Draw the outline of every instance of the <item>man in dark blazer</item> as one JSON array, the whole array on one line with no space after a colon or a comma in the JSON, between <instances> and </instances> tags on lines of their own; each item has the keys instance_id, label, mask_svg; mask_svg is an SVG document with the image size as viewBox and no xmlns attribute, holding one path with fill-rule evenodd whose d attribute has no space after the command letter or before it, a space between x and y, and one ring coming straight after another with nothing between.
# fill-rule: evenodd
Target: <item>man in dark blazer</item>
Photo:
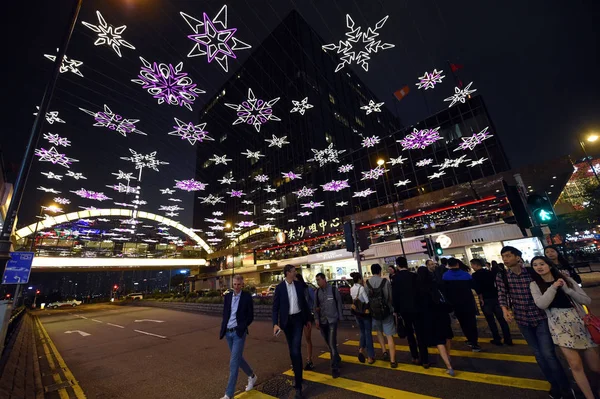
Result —
<instances>
[{"instance_id":1,"label":"man in dark blazer","mask_svg":"<svg viewBox=\"0 0 600 399\"><path fill-rule=\"evenodd\" d=\"M220 340L225 336L231 352L230 365L230 373L225 395L220 399L230 399L234 397L239 369L240 367L248 377L248 384L245 390L248 391L252 390L256 382L257 378L252 369L248 364L243 357L243 353L246 336L248 333L248 327L253 321L254 316L253 311L253 300L251 295L247 292L242 291L244 282L242 275L234 275L232 284L234 291L229 293L224 297L223 317L220 332Z\"/></svg>"},{"instance_id":2,"label":"man in dark blazer","mask_svg":"<svg viewBox=\"0 0 600 399\"><path fill-rule=\"evenodd\" d=\"M301 349L302 335L304 326L310 322L310 311L304 295L304 286L295 279L296 275L296 271L294 265L284 265L284 280L276 287L274 296L272 313L273 329L273 333L277 336L281 329L285 334L288 345L295 378L296 399L302 398L302 375L303 369Z\"/></svg>"}]
</instances>

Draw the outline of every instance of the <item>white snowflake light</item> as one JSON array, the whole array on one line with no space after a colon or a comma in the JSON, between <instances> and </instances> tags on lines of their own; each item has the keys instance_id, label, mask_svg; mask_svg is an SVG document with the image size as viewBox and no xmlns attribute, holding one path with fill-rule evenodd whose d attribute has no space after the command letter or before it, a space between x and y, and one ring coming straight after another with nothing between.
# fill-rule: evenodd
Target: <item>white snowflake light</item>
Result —
<instances>
[{"instance_id":1,"label":"white snowflake light","mask_svg":"<svg viewBox=\"0 0 600 399\"><path fill-rule=\"evenodd\" d=\"M282 146L289 143L290 142L286 141L287 136L284 136L280 138L274 135L272 135L272 139L265 139L265 141L269 143L269 147L277 146L278 148L282 148Z\"/></svg>"},{"instance_id":2,"label":"white snowflake light","mask_svg":"<svg viewBox=\"0 0 600 399\"><path fill-rule=\"evenodd\" d=\"M78 160L71 158L65 156L67 155L58 153L55 147L52 147L48 150L43 148L35 150L35 155L39 157L39 161L44 162L50 162L54 164L62 166L69 169L69 165L73 162L78 162Z\"/></svg>"},{"instance_id":3,"label":"white snowflake light","mask_svg":"<svg viewBox=\"0 0 600 399\"><path fill-rule=\"evenodd\" d=\"M401 180L395 183L393 184L398 187L407 185L407 184L411 182L409 179L405 179L407 180Z\"/></svg>"},{"instance_id":4,"label":"white snowflake light","mask_svg":"<svg viewBox=\"0 0 600 399\"><path fill-rule=\"evenodd\" d=\"M471 161L471 163L466 166L471 167L473 167L478 165L482 165L484 161L485 161L489 158L479 158L481 159Z\"/></svg>"},{"instance_id":5,"label":"white snowflake light","mask_svg":"<svg viewBox=\"0 0 600 399\"><path fill-rule=\"evenodd\" d=\"M438 71L435 69L430 73L425 71L424 75L418 78L420 80L418 84L417 82L418 89L433 89L435 85L442 82L442 80L445 76L441 75L443 72L443 70Z\"/></svg>"},{"instance_id":6,"label":"white snowflake light","mask_svg":"<svg viewBox=\"0 0 600 399\"><path fill-rule=\"evenodd\" d=\"M177 125L172 127L176 130L167 133L170 135L180 136L182 140L187 140L193 146L197 141L202 143L204 141L215 141L212 137L208 136L208 132L204 130L207 124L208 123L203 123L195 125L191 122L186 123L182 121L177 118L174 118Z\"/></svg>"},{"instance_id":7,"label":"white snowflake light","mask_svg":"<svg viewBox=\"0 0 600 399\"><path fill-rule=\"evenodd\" d=\"M269 178L268 176L263 174L260 174L254 177L254 179L255 181L260 182L265 182L269 180Z\"/></svg>"},{"instance_id":8,"label":"white snowflake light","mask_svg":"<svg viewBox=\"0 0 600 399\"><path fill-rule=\"evenodd\" d=\"M130 202L136 205L146 205L147 203L148 202L143 200L139 200L135 199L137 200L133 200Z\"/></svg>"},{"instance_id":9,"label":"white snowflake light","mask_svg":"<svg viewBox=\"0 0 600 399\"><path fill-rule=\"evenodd\" d=\"M223 212L221 211L215 211L211 213L215 216L222 216L223 214Z\"/></svg>"},{"instance_id":10,"label":"white snowflake light","mask_svg":"<svg viewBox=\"0 0 600 399\"><path fill-rule=\"evenodd\" d=\"M347 173L354 169L353 165L349 164L346 164L339 167L338 168L338 172L343 173Z\"/></svg>"},{"instance_id":11,"label":"white snowflake light","mask_svg":"<svg viewBox=\"0 0 600 399\"><path fill-rule=\"evenodd\" d=\"M278 209L274 207L270 207L272 208L263 209L263 212L269 214L278 214L283 213L283 211L282 209Z\"/></svg>"},{"instance_id":12,"label":"white snowflake light","mask_svg":"<svg viewBox=\"0 0 600 399\"><path fill-rule=\"evenodd\" d=\"M276 199L272 199L274 200L268 200L266 203L271 206L274 206L279 204L279 201Z\"/></svg>"},{"instance_id":13,"label":"white snowflake light","mask_svg":"<svg viewBox=\"0 0 600 399\"><path fill-rule=\"evenodd\" d=\"M123 137L127 137L127 134L134 133L142 135L148 135L136 128L136 124L140 119L128 119L118 114L113 113L111 109L105 104L104 107L104 111L95 112L82 108L78 108L82 111L94 117L95 122L92 126L101 127L105 127L116 132L120 133Z\"/></svg>"},{"instance_id":14,"label":"white snowflake light","mask_svg":"<svg viewBox=\"0 0 600 399\"><path fill-rule=\"evenodd\" d=\"M223 177L222 179L218 180L220 183L221 184L231 184L235 182L234 178L230 177Z\"/></svg>"},{"instance_id":15,"label":"white snowflake light","mask_svg":"<svg viewBox=\"0 0 600 399\"><path fill-rule=\"evenodd\" d=\"M316 190L305 186L299 190L294 192L294 194L295 194L300 198L313 196Z\"/></svg>"},{"instance_id":16,"label":"white snowflake light","mask_svg":"<svg viewBox=\"0 0 600 399\"><path fill-rule=\"evenodd\" d=\"M292 180L298 179L302 179L300 174L297 174L292 171L288 172L281 172L284 178L286 178Z\"/></svg>"},{"instance_id":17,"label":"white snowflake light","mask_svg":"<svg viewBox=\"0 0 600 399\"><path fill-rule=\"evenodd\" d=\"M384 102L376 103L372 100L371 101L370 99L368 104L364 106L361 106L360 109L365 110L367 115L373 112L382 112L381 110L381 106L384 105Z\"/></svg>"},{"instance_id":18,"label":"white snowflake light","mask_svg":"<svg viewBox=\"0 0 600 399\"><path fill-rule=\"evenodd\" d=\"M215 154L213 154L213 157L209 159L209 160L214 162L216 166L217 165L222 164L227 165L227 162L232 161L232 159L228 159L227 156L228 155L219 156Z\"/></svg>"},{"instance_id":19,"label":"white snowflake light","mask_svg":"<svg viewBox=\"0 0 600 399\"><path fill-rule=\"evenodd\" d=\"M243 200L241 201L243 204L252 205L253 203L253 201L249 200Z\"/></svg>"},{"instance_id":20,"label":"white snowflake light","mask_svg":"<svg viewBox=\"0 0 600 399\"><path fill-rule=\"evenodd\" d=\"M130 194L134 194L138 195L140 192L138 188L122 184L123 183L119 183L115 185L107 185L106 187L110 188L120 193Z\"/></svg>"},{"instance_id":21,"label":"white snowflake light","mask_svg":"<svg viewBox=\"0 0 600 399\"><path fill-rule=\"evenodd\" d=\"M267 217L266 220L269 221L274 221L277 219L272 217Z\"/></svg>"},{"instance_id":22,"label":"white snowflake light","mask_svg":"<svg viewBox=\"0 0 600 399\"><path fill-rule=\"evenodd\" d=\"M290 113L298 112L302 115L304 115L306 110L307 110L314 107L312 106L314 105L308 104L308 97L305 97L304 99L300 101L292 100L293 106L295 106L291 109Z\"/></svg>"},{"instance_id":23,"label":"white snowflake light","mask_svg":"<svg viewBox=\"0 0 600 399\"><path fill-rule=\"evenodd\" d=\"M276 189L271 187L270 185L269 185L262 189L265 191L269 193L273 193L276 192Z\"/></svg>"},{"instance_id":24,"label":"white snowflake light","mask_svg":"<svg viewBox=\"0 0 600 399\"><path fill-rule=\"evenodd\" d=\"M49 193L58 194L62 193L61 192L56 190L52 188L48 188L41 186L40 186L36 189Z\"/></svg>"},{"instance_id":25,"label":"white snowflake light","mask_svg":"<svg viewBox=\"0 0 600 399\"><path fill-rule=\"evenodd\" d=\"M220 10L215 17L211 19L206 13L203 13L203 22L183 12L179 12L194 33L187 37L195 43L192 49L187 56L190 57L202 56L206 55L209 64L215 59L224 71L228 73L228 58L237 59L236 55L234 51L250 49L250 45L238 39L234 36L237 32L237 28L228 28L227 5L224 5Z\"/></svg>"},{"instance_id":26,"label":"white snowflake light","mask_svg":"<svg viewBox=\"0 0 600 399\"><path fill-rule=\"evenodd\" d=\"M130 180L136 180L136 178L132 176L134 174L132 173L124 173L123 171L119 170L118 173L110 173L115 176L116 176L116 179L119 180L125 180L129 183Z\"/></svg>"},{"instance_id":27,"label":"white snowflake light","mask_svg":"<svg viewBox=\"0 0 600 399\"><path fill-rule=\"evenodd\" d=\"M61 175L57 175L50 171L48 172L41 172L41 174L46 176L49 179L53 179L61 181L63 176Z\"/></svg>"},{"instance_id":28,"label":"white snowflake light","mask_svg":"<svg viewBox=\"0 0 600 399\"><path fill-rule=\"evenodd\" d=\"M386 50L394 47L395 45L376 40L379 35L379 31L385 24L389 16L386 16L376 23L374 28L369 27L364 33L360 26L355 27L355 23L348 13L346 16L346 25L348 29L346 33L347 40L340 40L338 44L334 43L321 46L325 50L335 50L340 56L341 61L336 67L335 72L337 72L346 66L354 63L361 66L367 72L369 65L368 63L371 58L371 55L381 50Z\"/></svg>"},{"instance_id":29,"label":"white snowflake light","mask_svg":"<svg viewBox=\"0 0 600 399\"><path fill-rule=\"evenodd\" d=\"M220 219L216 218L205 218L204 220L211 223L218 224L220 223L221 224L225 223L225 220Z\"/></svg>"},{"instance_id":30,"label":"white snowflake light","mask_svg":"<svg viewBox=\"0 0 600 399\"><path fill-rule=\"evenodd\" d=\"M375 145L380 143L380 138L377 136L370 136L372 137L367 137L362 140L362 145L365 149L366 148L374 147Z\"/></svg>"},{"instance_id":31,"label":"white snowflake light","mask_svg":"<svg viewBox=\"0 0 600 399\"><path fill-rule=\"evenodd\" d=\"M299 212L298 215L300 217L305 217L310 215L313 213L310 211L302 211L304 212Z\"/></svg>"},{"instance_id":32,"label":"white snowflake light","mask_svg":"<svg viewBox=\"0 0 600 399\"><path fill-rule=\"evenodd\" d=\"M348 201L340 201L342 202L337 202L336 205L338 207L340 207L348 205Z\"/></svg>"},{"instance_id":33,"label":"white snowflake light","mask_svg":"<svg viewBox=\"0 0 600 399\"><path fill-rule=\"evenodd\" d=\"M343 189L345 188L349 188L348 180L347 179L345 180L333 180L323 185L322 186L324 191L333 191L338 192Z\"/></svg>"},{"instance_id":34,"label":"white snowflake light","mask_svg":"<svg viewBox=\"0 0 600 399\"><path fill-rule=\"evenodd\" d=\"M472 150L479 144L493 136L487 131L489 127L485 127L483 130L478 133L476 133L469 137L461 137L462 142L459 145L454 151L463 150Z\"/></svg>"},{"instance_id":35,"label":"white snowflake light","mask_svg":"<svg viewBox=\"0 0 600 399\"><path fill-rule=\"evenodd\" d=\"M131 162L135 164L135 169L139 170L138 180L141 181L141 176L143 168L148 168L159 172L158 166L170 164L168 162L160 161L156 159L157 150L145 155L137 152L131 149L129 149L132 155L131 157L121 157L120 159L126 160Z\"/></svg>"},{"instance_id":36,"label":"white snowflake light","mask_svg":"<svg viewBox=\"0 0 600 399\"><path fill-rule=\"evenodd\" d=\"M323 207L323 201L316 202L312 201L308 202L310 203L305 203L300 205L304 208L307 208L314 209L318 207Z\"/></svg>"},{"instance_id":37,"label":"white snowflake light","mask_svg":"<svg viewBox=\"0 0 600 399\"><path fill-rule=\"evenodd\" d=\"M54 145L59 146L67 147L71 145L71 142L66 138L61 137L57 134L47 133L43 133L43 138L49 141L49 143Z\"/></svg>"},{"instance_id":38,"label":"white snowflake light","mask_svg":"<svg viewBox=\"0 0 600 399\"><path fill-rule=\"evenodd\" d=\"M411 133L406 136L401 140L397 140L403 148L403 150L412 149L423 149L437 141L442 139L438 131L440 128L438 127L433 129L424 129L418 130L414 128L412 133Z\"/></svg>"},{"instance_id":39,"label":"white snowflake light","mask_svg":"<svg viewBox=\"0 0 600 399\"><path fill-rule=\"evenodd\" d=\"M62 205L67 205L71 203L72 202L68 199L63 197L56 197L52 200L55 202Z\"/></svg>"},{"instance_id":40,"label":"white snowflake light","mask_svg":"<svg viewBox=\"0 0 600 399\"><path fill-rule=\"evenodd\" d=\"M244 210L242 211L238 211L238 214L246 216L253 215L253 212L248 211Z\"/></svg>"},{"instance_id":41,"label":"white snowflake light","mask_svg":"<svg viewBox=\"0 0 600 399\"><path fill-rule=\"evenodd\" d=\"M216 225L213 225L209 226L209 229L217 231L222 231L226 228L224 226Z\"/></svg>"},{"instance_id":42,"label":"white snowflake light","mask_svg":"<svg viewBox=\"0 0 600 399\"><path fill-rule=\"evenodd\" d=\"M164 188L166 189L159 189L161 192L161 194L166 195L164 194L170 195L174 193L175 193L176 190L168 188Z\"/></svg>"},{"instance_id":43,"label":"white snowflake light","mask_svg":"<svg viewBox=\"0 0 600 399\"><path fill-rule=\"evenodd\" d=\"M290 223L293 223L297 221L297 219L288 219L289 224Z\"/></svg>"},{"instance_id":44,"label":"white snowflake light","mask_svg":"<svg viewBox=\"0 0 600 399\"><path fill-rule=\"evenodd\" d=\"M426 166L432 164L434 159L428 158L421 160L415 163L415 166L420 167Z\"/></svg>"},{"instance_id":45,"label":"white snowflake light","mask_svg":"<svg viewBox=\"0 0 600 399\"><path fill-rule=\"evenodd\" d=\"M345 152L345 150L335 150L333 147L333 142L328 147L322 150L310 149L314 154L313 158L307 161L315 161L319 162L319 166L322 166L328 163L339 163L339 154Z\"/></svg>"},{"instance_id":46,"label":"white snowflake light","mask_svg":"<svg viewBox=\"0 0 600 399\"><path fill-rule=\"evenodd\" d=\"M452 96L445 99L443 100L445 101L449 101L451 102L449 106L450 108L458 102L465 103L467 97L468 97L478 89L469 90L473 82L470 82L469 84L462 89L455 87L455 94Z\"/></svg>"},{"instance_id":47,"label":"white snowflake light","mask_svg":"<svg viewBox=\"0 0 600 399\"><path fill-rule=\"evenodd\" d=\"M386 162L387 164L391 164L391 166L394 166L399 164L403 164L408 158L404 158L401 156L400 156L396 158L390 158L390 161Z\"/></svg>"},{"instance_id":48,"label":"white snowflake light","mask_svg":"<svg viewBox=\"0 0 600 399\"><path fill-rule=\"evenodd\" d=\"M174 217L179 216L179 213L173 212L166 212L165 215L169 217Z\"/></svg>"},{"instance_id":49,"label":"white snowflake light","mask_svg":"<svg viewBox=\"0 0 600 399\"><path fill-rule=\"evenodd\" d=\"M256 225L255 222L251 221L241 221L236 224L238 227L246 228L244 227L252 227Z\"/></svg>"},{"instance_id":50,"label":"white snowflake light","mask_svg":"<svg viewBox=\"0 0 600 399\"><path fill-rule=\"evenodd\" d=\"M372 194L376 192L369 188L367 188L367 189L353 193L353 197L367 197L367 196Z\"/></svg>"},{"instance_id":51,"label":"white snowflake light","mask_svg":"<svg viewBox=\"0 0 600 399\"><path fill-rule=\"evenodd\" d=\"M159 210L160 211L175 211L184 210L184 208L183 208L178 205L160 205Z\"/></svg>"},{"instance_id":52,"label":"white snowflake light","mask_svg":"<svg viewBox=\"0 0 600 399\"><path fill-rule=\"evenodd\" d=\"M70 72L79 76L83 77L82 73L79 69L83 64L84 62L69 58L65 55L61 63L59 70L60 73ZM56 55L44 54L44 57L52 61L56 62ZM57 49L57 53L58 51L60 49Z\"/></svg>"},{"instance_id":53,"label":"white snowflake light","mask_svg":"<svg viewBox=\"0 0 600 399\"><path fill-rule=\"evenodd\" d=\"M119 57L122 57L120 46L135 50L134 46L122 38L122 34L128 26L124 25L117 27L109 26L99 11L96 11L99 23L98 25L94 25L87 22L82 22L82 24L98 34L98 37L94 43L95 46L104 45L112 48Z\"/></svg>"},{"instance_id":54,"label":"white snowflake light","mask_svg":"<svg viewBox=\"0 0 600 399\"><path fill-rule=\"evenodd\" d=\"M264 157L265 155L260 154L260 151L253 152L248 149L240 154L245 155L248 159L253 158L257 160L261 157Z\"/></svg>"},{"instance_id":55,"label":"white snowflake light","mask_svg":"<svg viewBox=\"0 0 600 399\"><path fill-rule=\"evenodd\" d=\"M49 124L60 123L67 123L59 117L59 112L57 111L48 111L45 116L46 120ZM39 106L36 106L36 108L39 112ZM38 115L38 113L36 112L32 114L34 115Z\"/></svg>"},{"instance_id":56,"label":"white snowflake light","mask_svg":"<svg viewBox=\"0 0 600 399\"><path fill-rule=\"evenodd\" d=\"M181 199L173 198L168 198L168 201L177 202L182 202L182 200Z\"/></svg>"},{"instance_id":57,"label":"white snowflake light","mask_svg":"<svg viewBox=\"0 0 600 399\"><path fill-rule=\"evenodd\" d=\"M382 167L378 166L378 167L372 169L366 172L361 172L363 176L362 176L361 180L372 179L377 179L382 176L385 172L390 171Z\"/></svg>"},{"instance_id":58,"label":"white snowflake light","mask_svg":"<svg viewBox=\"0 0 600 399\"><path fill-rule=\"evenodd\" d=\"M251 88L248 88L248 99L240 104L239 105L227 103L225 103L226 106L237 111L237 118L231 125L235 125L243 123L254 126L257 132L259 132L262 125L269 121L280 121L280 119L274 115L272 107L280 98L280 96L269 101L265 101L261 99L256 98Z\"/></svg>"},{"instance_id":59,"label":"white snowflake light","mask_svg":"<svg viewBox=\"0 0 600 399\"><path fill-rule=\"evenodd\" d=\"M70 170L68 172L67 170L66 176L71 177L77 180L82 179L87 179L86 177L81 174L83 173L76 173Z\"/></svg>"},{"instance_id":60,"label":"white snowflake light","mask_svg":"<svg viewBox=\"0 0 600 399\"><path fill-rule=\"evenodd\" d=\"M433 166L437 167L441 170L443 170L451 167L455 168L459 167L462 163L470 161L470 159L465 159L467 155L464 155L456 159L448 159L446 158L442 164L434 165Z\"/></svg>"},{"instance_id":61,"label":"white snowflake light","mask_svg":"<svg viewBox=\"0 0 600 399\"><path fill-rule=\"evenodd\" d=\"M438 171L440 172L436 172L431 175L428 176L429 179L432 180L440 177L446 174L446 172L444 171Z\"/></svg>"}]
</instances>

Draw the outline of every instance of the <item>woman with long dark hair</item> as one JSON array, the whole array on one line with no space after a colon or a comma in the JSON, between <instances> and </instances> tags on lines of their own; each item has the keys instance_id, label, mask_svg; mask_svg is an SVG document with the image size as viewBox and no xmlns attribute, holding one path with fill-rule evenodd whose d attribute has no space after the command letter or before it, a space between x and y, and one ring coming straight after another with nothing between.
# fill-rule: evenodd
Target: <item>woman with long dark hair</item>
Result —
<instances>
[{"instance_id":1,"label":"woman with long dark hair","mask_svg":"<svg viewBox=\"0 0 600 399\"><path fill-rule=\"evenodd\" d=\"M417 271L417 303L419 307L419 311L422 315L427 346L436 346L447 368L447 373L451 376L455 375L450 359L451 341L454 336L452 330L448 306L443 296L434 282L432 275L426 267L419 267Z\"/></svg>"},{"instance_id":2,"label":"woman with long dark hair","mask_svg":"<svg viewBox=\"0 0 600 399\"><path fill-rule=\"evenodd\" d=\"M545 310L548 317L548 324L554 344L559 346L571 369L574 378L586 399L594 399L594 394L584 370L582 358L579 351L583 351L583 356L590 370L596 374L600 374L600 356L598 352L598 347L593 341L580 315L582 304L588 305L592 302L589 297L572 278L566 276L553 266L553 262L545 256L536 256L530 261L535 273L531 274L533 280L530 285L531 292L535 302L538 307Z\"/></svg>"},{"instance_id":3,"label":"woman with long dark hair","mask_svg":"<svg viewBox=\"0 0 600 399\"><path fill-rule=\"evenodd\" d=\"M552 261L552 265L556 267L558 270L563 271L570 277L574 280L579 284L581 284L581 277L577 273L575 269L570 265L568 261L563 255L556 245L550 245L544 248L544 253L546 257Z\"/></svg>"},{"instance_id":4,"label":"woman with long dark hair","mask_svg":"<svg viewBox=\"0 0 600 399\"><path fill-rule=\"evenodd\" d=\"M313 347L311 334L312 330L312 322L314 322L314 315L311 314L311 322L306 324L303 328L303 333L307 346L307 359L306 364L304 370L313 370L314 366L312 360ZM314 291L305 281L302 275L298 273L296 276L296 280L303 284L305 288L304 290L305 298L309 307L309 309L313 310L314 295Z\"/></svg>"}]
</instances>

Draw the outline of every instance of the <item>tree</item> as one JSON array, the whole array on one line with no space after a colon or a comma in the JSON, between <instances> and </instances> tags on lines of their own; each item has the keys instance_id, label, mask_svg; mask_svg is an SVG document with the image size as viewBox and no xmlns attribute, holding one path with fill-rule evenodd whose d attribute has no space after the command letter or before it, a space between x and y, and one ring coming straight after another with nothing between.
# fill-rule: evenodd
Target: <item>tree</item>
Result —
<instances>
[{"instance_id":1,"label":"tree","mask_svg":"<svg viewBox=\"0 0 600 399\"><path fill-rule=\"evenodd\" d=\"M575 195L571 195L566 199L572 204L574 211L561 215L566 228L572 230L584 230L600 224L600 186L588 183L581 188Z\"/></svg>"}]
</instances>

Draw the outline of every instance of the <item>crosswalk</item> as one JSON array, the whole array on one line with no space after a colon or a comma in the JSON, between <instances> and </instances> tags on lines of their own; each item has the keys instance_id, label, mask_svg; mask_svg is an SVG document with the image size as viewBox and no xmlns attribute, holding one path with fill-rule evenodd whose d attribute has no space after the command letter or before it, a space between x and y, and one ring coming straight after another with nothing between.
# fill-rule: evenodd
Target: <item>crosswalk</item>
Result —
<instances>
[{"instance_id":1,"label":"crosswalk","mask_svg":"<svg viewBox=\"0 0 600 399\"><path fill-rule=\"evenodd\" d=\"M428 369L410 363L409 348L405 340L395 340L404 343L396 344L398 367L392 370L388 361L377 360L372 364L360 363L357 357L359 342L352 339L347 340L338 346L343 365L341 378L333 379L329 373L330 353L326 352L318 356L317 369L313 371L305 371L302 376L308 385L316 387L316 395L306 393L308 397L340 397L344 395L350 398L368 396L382 398L415 399L429 399L455 397L456 392L462 392L457 397L477 397L481 395L492 398L510 396L532 398L546 398L551 385L543 379L534 357L527 348L518 346L525 344L525 340L515 340L516 347L499 347L484 344L485 352L471 352L464 344L464 338L457 338L456 348L450 353L455 370L454 378L447 374L436 348L430 348L429 352L434 364ZM257 390L236 395L236 398L253 399L275 398ZM286 370L283 375L293 377L293 370ZM381 353L380 346L376 342L377 356Z\"/></svg>"}]
</instances>

